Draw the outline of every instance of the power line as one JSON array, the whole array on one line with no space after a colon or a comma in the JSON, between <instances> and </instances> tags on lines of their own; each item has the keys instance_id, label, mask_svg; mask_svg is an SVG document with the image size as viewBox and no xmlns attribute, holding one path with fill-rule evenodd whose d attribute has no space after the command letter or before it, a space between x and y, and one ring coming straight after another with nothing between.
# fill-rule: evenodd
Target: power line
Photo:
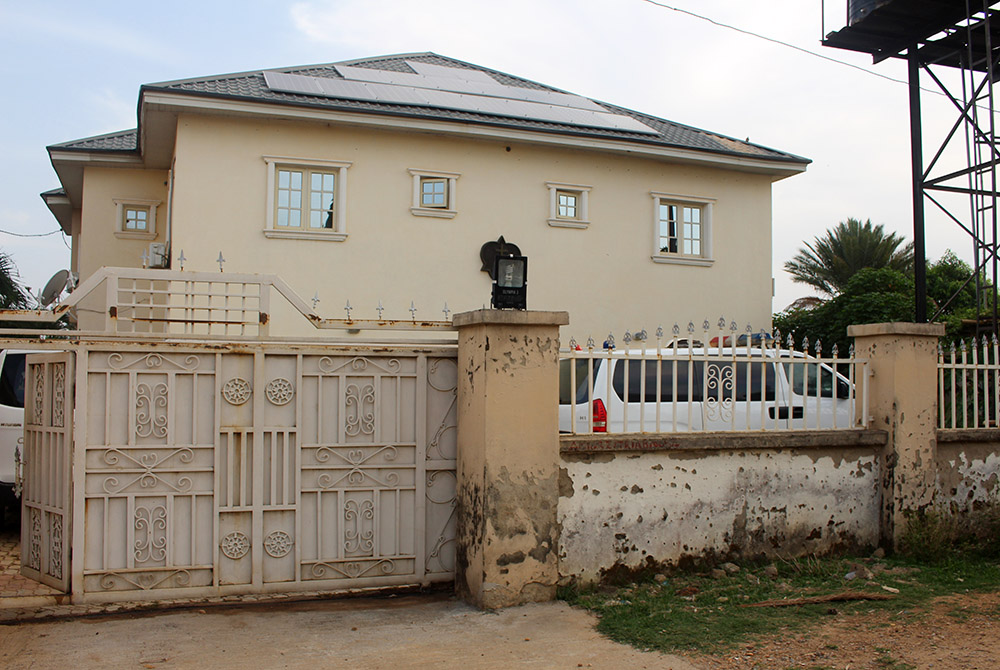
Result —
<instances>
[{"instance_id":1,"label":"power line","mask_svg":"<svg viewBox=\"0 0 1000 670\"><path fill-rule=\"evenodd\" d=\"M907 84L905 80L899 79L844 61L774 38L718 21L709 17L684 9L672 6L653 0L642 0L656 6L690 16L717 26L770 42L778 45L793 49L802 53L834 63L846 66L877 77L896 83ZM922 89L928 92L937 93L939 92L929 89Z\"/></svg>"},{"instance_id":2,"label":"power line","mask_svg":"<svg viewBox=\"0 0 1000 670\"><path fill-rule=\"evenodd\" d=\"M34 234L24 234L0 229L0 233L11 235L17 237L27 238L40 237L44 237L52 235L57 233L62 232L60 228L46 233Z\"/></svg>"}]
</instances>

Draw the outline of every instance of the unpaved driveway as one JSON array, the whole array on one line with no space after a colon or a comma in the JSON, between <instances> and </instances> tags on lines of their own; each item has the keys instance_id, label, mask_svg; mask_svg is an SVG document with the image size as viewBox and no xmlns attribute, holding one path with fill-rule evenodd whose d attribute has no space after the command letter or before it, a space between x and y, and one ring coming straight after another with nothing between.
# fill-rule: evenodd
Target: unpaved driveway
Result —
<instances>
[{"instance_id":1,"label":"unpaved driveway","mask_svg":"<svg viewBox=\"0 0 1000 670\"><path fill-rule=\"evenodd\" d=\"M205 668L250 670L278 668L313 670L330 668L463 670L501 668L625 668L629 670L698 670L686 660L654 653L643 653L602 638L594 629L591 615L560 602L524 606L493 613L480 612L444 595L276 604L112 616L0 626L0 668L7 670L76 670Z\"/></svg>"}]
</instances>

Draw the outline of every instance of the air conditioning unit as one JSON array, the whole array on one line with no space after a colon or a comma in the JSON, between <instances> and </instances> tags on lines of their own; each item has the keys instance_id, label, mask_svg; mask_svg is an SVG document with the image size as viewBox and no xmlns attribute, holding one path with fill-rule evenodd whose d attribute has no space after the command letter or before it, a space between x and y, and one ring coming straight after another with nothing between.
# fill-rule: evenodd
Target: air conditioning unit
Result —
<instances>
[{"instance_id":1,"label":"air conditioning unit","mask_svg":"<svg viewBox=\"0 0 1000 670\"><path fill-rule=\"evenodd\" d=\"M167 252L167 248L165 243L154 242L149 244L148 257L148 267L155 269L164 269L169 267L169 256Z\"/></svg>"}]
</instances>

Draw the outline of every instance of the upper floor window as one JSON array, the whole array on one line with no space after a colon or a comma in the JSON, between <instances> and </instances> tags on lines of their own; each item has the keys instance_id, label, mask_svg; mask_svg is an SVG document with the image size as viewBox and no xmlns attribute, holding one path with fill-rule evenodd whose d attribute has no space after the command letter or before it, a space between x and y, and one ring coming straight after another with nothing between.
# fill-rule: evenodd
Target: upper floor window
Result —
<instances>
[{"instance_id":1,"label":"upper floor window","mask_svg":"<svg viewBox=\"0 0 1000 670\"><path fill-rule=\"evenodd\" d=\"M548 223L552 226L559 227L586 228L589 224L589 196L590 186L577 185L551 182L545 183L549 190L550 202Z\"/></svg>"},{"instance_id":2,"label":"upper floor window","mask_svg":"<svg viewBox=\"0 0 1000 670\"><path fill-rule=\"evenodd\" d=\"M115 232L117 237L148 239L153 239L156 235L155 225L157 208L161 201L138 199L114 199L117 212L117 222Z\"/></svg>"},{"instance_id":3,"label":"upper floor window","mask_svg":"<svg viewBox=\"0 0 1000 670\"><path fill-rule=\"evenodd\" d=\"M654 224L654 252L652 257L655 262L706 265L712 264L711 251L711 217L713 201L708 199L677 196L659 193L653 193L655 215Z\"/></svg>"},{"instance_id":4,"label":"upper floor window","mask_svg":"<svg viewBox=\"0 0 1000 670\"><path fill-rule=\"evenodd\" d=\"M268 192L266 236L339 241L346 239L346 173L350 163L319 160L306 160L264 156L268 169Z\"/></svg>"},{"instance_id":5,"label":"upper floor window","mask_svg":"<svg viewBox=\"0 0 1000 670\"><path fill-rule=\"evenodd\" d=\"M410 168L409 172L413 179L413 197L411 209L411 213L418 216L429 216L445 218L453 218L457 213L456 198L457 181L461 174L453 173L421 170Z\"/></svg>"}]
</instances>

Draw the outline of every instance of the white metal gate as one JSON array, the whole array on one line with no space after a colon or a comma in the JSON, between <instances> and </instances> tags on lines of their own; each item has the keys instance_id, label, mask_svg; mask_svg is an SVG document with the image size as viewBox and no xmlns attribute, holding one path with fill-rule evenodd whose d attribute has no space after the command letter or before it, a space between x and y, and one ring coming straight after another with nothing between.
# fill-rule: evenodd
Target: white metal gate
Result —
<instances>
[{"instance_id":1,"label":"white metal gate","mask_svg":"<svg viewBox=\"0 0 1000 670\"><path fill-rule=\"evenodd\" d=\"M456 419L455 347L374 348L281 345L273 343L184 345L91 343L78 347L78 404L76 416L74 513L77 532L73 539L72 588L75 601L201 596L220 594L329 590L453 580L454 575ZM45 479L53 474L46 455L27 463L30 476ZM70 481L68 476L55 480L67 494Z\"/></svg>"},{"instance_id":2,"label":"white metal gate","mask_svg":"<svg viewBox=\"0 0 1000 670\"><path fill-rule=\"evenodd\" d=\"M25 376L24 456L26 465L22 495L21 571L23 575L63 591L68 591L70 576L70 541L72 529L72 486L73 356L70 352L28 355Z\"/></svg>"}]
</instances>

